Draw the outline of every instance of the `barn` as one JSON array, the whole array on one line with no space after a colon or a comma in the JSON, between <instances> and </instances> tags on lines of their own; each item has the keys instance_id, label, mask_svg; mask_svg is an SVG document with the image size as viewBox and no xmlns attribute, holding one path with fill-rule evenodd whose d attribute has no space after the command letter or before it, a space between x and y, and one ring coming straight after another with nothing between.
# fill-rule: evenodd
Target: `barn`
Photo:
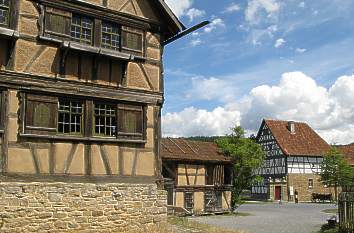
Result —
<instances>
[{"instance_id":1,"label":"barn","mask_svg":"<svg viewBox=\"0 0 354 233\"><path fill-rule=\"evenodd\" d=\"M189 214L217 213L231 211L232 171L232 162L231 158L221 153L217 145L211 142L206 142L192 141L183 139L163 138L161 142L161 153L163 165L163 176L165 179L165 188L168 193L168 206L173 211L185 212Z\"/></svg>"},{"instance_id":2,"label":"barn","mask_svg":"<svg viewBox=\"0 0 354 233\"><path fill-rule=\"evenodd\" d=\"M298 200L305 202L312 201L313 194L321 194L330 195L333 191L321 183L319 174L320 170L320 165L323 160L323 156L330 150L330 145L317 134L307 123L290 121L274 120L269 120L265 119L262 122L256 138L257 142L261 145L266 154L266 158L262 167L255 172L263 178L263 181L252 187L252 194L255 198L273 200L294 201L296 191L298 194Z\"/></svg>"}]
</instances>

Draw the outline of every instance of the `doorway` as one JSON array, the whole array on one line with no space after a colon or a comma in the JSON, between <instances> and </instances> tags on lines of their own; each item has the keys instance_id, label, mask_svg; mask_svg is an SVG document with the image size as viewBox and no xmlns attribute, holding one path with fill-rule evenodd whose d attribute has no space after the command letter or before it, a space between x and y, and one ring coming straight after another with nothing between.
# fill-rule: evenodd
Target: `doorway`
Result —
<instances>
[{"instance_id":1,"label":"doorway","mask_svg":"<svg viewBox=\"0 0 354 233\"><path fill-rule=\"evenodd\" d=\"M281 186L275 186L275 200L281 200Z\"/></svg>"}]
</instances>

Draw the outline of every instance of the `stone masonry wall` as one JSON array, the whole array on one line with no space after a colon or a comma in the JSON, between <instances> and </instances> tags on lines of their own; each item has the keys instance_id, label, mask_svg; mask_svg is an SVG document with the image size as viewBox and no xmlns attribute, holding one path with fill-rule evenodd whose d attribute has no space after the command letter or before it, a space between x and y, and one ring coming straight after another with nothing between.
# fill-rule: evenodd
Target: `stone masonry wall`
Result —
<instances>
[{"instance_id":1,"label":"stone masonry wall","mask_svg":"<svg viewBox=\"0 0 354 233\"><path fill-rule=\"evenodd\" d=\"M334 191L332 188L324 187L323 183L320 180L320 176L313 174L289 174L288 177L288 185L293 187L295 188L293 189L298 191L298 197L300 202L307 202L311 201L312 197L312 193L332 194L334 198ZM313 187L309 189L308 182L309 179L313 179Z\"/></svg>"},{"instance_id":2,"label":"stone masonry wall","mask_svg":"<svg viewBox=\"0 0 354 233\"><path fill-rule=\"evenodd\" d=\"M156 184L113 184L69 183L31 183L9 182L0 182L0 232L103 232L146 232L144 233L156 232L160 225L166 224L167 216L166 201L166 193L162 190L158 190Z\"/></svg>"}]
</instances>

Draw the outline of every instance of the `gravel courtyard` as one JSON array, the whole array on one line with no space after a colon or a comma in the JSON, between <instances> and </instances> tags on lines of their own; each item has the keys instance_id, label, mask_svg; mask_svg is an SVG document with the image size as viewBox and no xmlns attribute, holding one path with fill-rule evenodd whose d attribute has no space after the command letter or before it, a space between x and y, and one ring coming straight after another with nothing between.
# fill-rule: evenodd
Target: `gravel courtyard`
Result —
<instances>
[{"instance_id":1,"label":"gravel courtyard","mask_svg":"<svg viewBox=\"0 0 354 233\"><path fill-rule=\"evenodd\" d=\"M196 221L212 225L220 226L226 229L230 229L243 230L250 233L310 233L319 230L321 226L326 223L326 219L335 214L329 214L322 212L324 210L337 208L331 204L296 204L298 205L287 203L281 205L277 203L268 203L266 204L246 204L241 206L238 210L240 212L247 213L251 216L221 216L197 217L192 219Z\"/></svg>"}]
</instances>

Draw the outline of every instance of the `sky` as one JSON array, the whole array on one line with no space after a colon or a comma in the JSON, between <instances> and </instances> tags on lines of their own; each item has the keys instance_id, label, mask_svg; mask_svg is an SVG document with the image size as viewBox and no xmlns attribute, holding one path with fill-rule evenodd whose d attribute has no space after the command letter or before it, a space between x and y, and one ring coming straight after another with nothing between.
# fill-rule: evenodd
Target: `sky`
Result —
<instances>
[{"instance_id":1,"label":"sky","mask_svg":"<svg viewBox=\"0 0 354 233\"><path fill-rule=\"evenodd\" d=\"M162 120L163 136L175 137L224 135L230 133L230 129L236 125L241 125L249 134L256 133L263 118L306 122L330 144L345 144L354 142L354 24L353 16L354 4L353 0L226 0L165 0L182 22L189 27L206 20L212 21L210 25L167 46L164 53L165 97Z\"/></svg>"}]
</instances>

